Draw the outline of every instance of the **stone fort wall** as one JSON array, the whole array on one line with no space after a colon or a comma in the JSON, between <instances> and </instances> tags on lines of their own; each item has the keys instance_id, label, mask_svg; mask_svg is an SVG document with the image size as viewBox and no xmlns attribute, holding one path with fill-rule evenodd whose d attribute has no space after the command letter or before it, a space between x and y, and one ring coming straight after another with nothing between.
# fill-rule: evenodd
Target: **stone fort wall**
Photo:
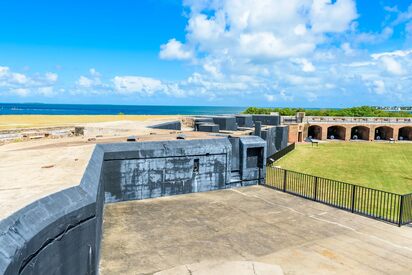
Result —
<instances>
[{"instance_id":1,"label":"stone fort wall","mask_svg":"<svg viewBox=\"0 0 412 275\"><path fill-rule=\"evenodd\" d=\"M251 136L231 140L223 138L200 140L184 140L111 144L97 145L93 153L80 184L43 198L27 206L0 222L0 274L97 274L100 255L100 245L102 234L103 207L106 202L113 202L212 190L255 184L264 179L265 173L266 142L259 137Z\"/></svg>"}]
</instances>

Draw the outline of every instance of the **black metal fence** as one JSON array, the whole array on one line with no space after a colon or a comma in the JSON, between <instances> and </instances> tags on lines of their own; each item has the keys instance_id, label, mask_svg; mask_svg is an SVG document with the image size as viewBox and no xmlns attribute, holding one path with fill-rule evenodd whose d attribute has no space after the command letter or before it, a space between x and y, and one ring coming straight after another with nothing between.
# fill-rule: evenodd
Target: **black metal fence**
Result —
<instances>
[{"instance_id":1,"label":"black metal fence","mask_svg":"<svg viewBox=\"0 0 412 275\"><path fill-rule=\"evenodd\" d=\"M401 226L412 222L412 193L403 195L374 189L347 183L306 174L273 167L267 167L266 181L265 186L266 186L305 198L309 199L355 213L381 220Z\"/></svg>"},{"instance_id":2,"label":"black metal fence","mask_svg":"<svg viewBox=\"0 0 412 275\"><path fill-rule=\"evenodd\" d=\"M281 158L287 154L295 149L295 143L293 143L291 144L279 151L267 158L267 164L269 165Z\"/></svg>"}]
</instances>

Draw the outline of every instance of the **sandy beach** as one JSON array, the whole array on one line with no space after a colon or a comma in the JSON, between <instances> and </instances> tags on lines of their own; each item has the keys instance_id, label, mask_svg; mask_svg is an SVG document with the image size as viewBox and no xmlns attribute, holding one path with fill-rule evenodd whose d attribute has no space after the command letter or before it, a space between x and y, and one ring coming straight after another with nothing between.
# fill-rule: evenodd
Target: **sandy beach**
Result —
<instances>
[{"instance_id":1,"label":"sandy beach","mask_svg":"<svg viewBox=\"0 0 412 275\"><path fill-rule=\"evenodd\" d=\"M141 121L165 120L178 118L180 116L166 115L0 115L0 130L21 129L30 128L72 126L82 125L90 123L110 122L127 121L134 121L143 122Z\"/></svg>"}]
</instances>

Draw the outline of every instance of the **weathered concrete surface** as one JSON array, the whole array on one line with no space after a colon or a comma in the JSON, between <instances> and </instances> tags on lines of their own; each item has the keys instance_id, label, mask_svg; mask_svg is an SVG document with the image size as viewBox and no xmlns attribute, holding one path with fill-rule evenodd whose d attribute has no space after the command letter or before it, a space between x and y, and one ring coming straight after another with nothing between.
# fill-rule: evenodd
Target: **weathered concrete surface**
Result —
<instances>
[{"instance_id":1,"label":"weathered concrete surface","mask_svg":"<svg viewBox=\"0 0 412 275\"><path fill-rule=\"evenodd\" d=\"M195 192L207 191L226 188L226 184L230 184L231 155L232 146L228 138L216 138L214 139L174 141L143 142L130 144L111 144L105 145L106 153L103 171L105 186L106 202L114 202L128 200L135 200Z\"/></svg>"},{"instance_id":2,"label":"weathered concrete surface","mask_svg":"<svg viewBox=\"0 0 412 275\"><path fill-rule=\"evenodd\" d=\"M80 143L68 144L61 144L69 139L53 140L43 140L20 143L7 144L0 147L0 220L8 216L19 209L30 203L42 197L75 185L79 184L94 147L94 144L89 144L77 138L72 138Z\"/></svg>"},{"instance_id":3,"label":"weathered concrete surface","mask_svg":"<svg viewBox=\"0 0 412 275\"><path fill-rule=\"evenodd\" d=\"M27 206L5 219L0 221L0 274L96 274L99 260L100 245L102 229L103 209L104 197L100 182L100 173L102 166L104 153L101 146L97 146L94 151L83 176L80 185L66 189L43 198Z\"/></svg>"},{"instance_id":4,"label":"weathered concrete surface","mask_svg":"<svg viewBox=\"0 0 412 275\"><path fill-rule=\"evenodd\" d=\"M162 123L149 126L149 128L158 129L175 130L181 130L181 122L180 120L178 121L170 121Z\"/></svg>"},{"instance_id":5,"label":"weathered concrete surface","mask_svg":"<svg viewBox=\"0 0 412 275\"><path fill-rule=\"evenodd\" d=\"M209 265L213 262L217 264L230 261L251 261L279 265L286 274L410 274L412 266L412 228L407 226L400 228L313 202L259 186L185 195L107 205L105 209L103 242L100 274L137 274L152 273L184 265L190 266L197 263Z\"/></svg>"},{"instance_id":6,"label":"weathered concrete surface","mask_svg":"<svg viewBox=\"0 0 412 275\"><path fill-rule=\"evenodd\" d=\"M156 272L155 275L173 275L177 274L184 275L202 275L217 274L250 275L282 275L284 274L282 270L279 266L257 262L249 261L233 261L229 262L205 262L188 265L184 265L172 268L172 269Z\"/></svg>"},{"instance_id":7,"label":"weathered concrete surface","mask_svg":"<svg viewBox=\"0 0 412 275\"><path fill-rule=\"evenodd\" d=\"M281 120L279 115L252 115L253 122L259 121L262 122L262 125L271 125L275 126L280 125L280 122Z\"/></svg>"},{"instance_id":8,"label":"weathered concrete surface","mask_svg":"<svg viewBox=\"0 0 412 275\"><path fill-rule=\"evenodd\" d=\"M92 141L82 137L75 137L55 139L32 140L25 142L11 143L0 146L0 220L1 220L27 205L43 197L62 190L66 188L78 185L84 172L96 143L125 142L129 132L116 132L118 130L112 130L119 136L106 136L97 138ZM146 141L167 140L176 140L177 134L171 134L163 130L158 130L150 129L157 134L151 135L138 135L138 142ZM200 132L185 132L186 139L215 139L216 137Z\"/></svg>"},{"instance_id":9,"label":"weathered concrete surface","mask_svg":"<svg viewBox=\"0 0 412 275\"><path fill-rule=\"evenodd\" d=\"M218 124L208 123L199 123L201 124L197 124L197 131L206 132L211 132L218 133L220 129Z\"/></svg>"},{"instance_id":10,"label":"weathered concrete surface","mask_svg":"<svg viewBox=\"0 0 412 275\"><path fill-rule=\"evenodd\" d=\"M220 130L223 130L236 131L238 126L236 122L236 118L231 116L215 116L213 117L212 117L214 123L219 125Z\"/></svg>"},{"instance_id":11,"label":"weathered concrete surface","mask_svg":"<svg viewBox=\"0 0 412 275\"><path fill-rule=\"evenodd\" d=\"M254 121L253 123L252 115L236 115L236 121L239 127L253 127Z\"/></svg>"}]
</instances>

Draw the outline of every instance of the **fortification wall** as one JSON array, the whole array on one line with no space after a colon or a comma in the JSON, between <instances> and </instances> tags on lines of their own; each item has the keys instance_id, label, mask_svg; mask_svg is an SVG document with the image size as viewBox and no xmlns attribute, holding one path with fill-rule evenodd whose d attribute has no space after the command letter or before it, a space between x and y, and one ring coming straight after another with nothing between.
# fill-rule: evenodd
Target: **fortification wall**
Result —
<instances>
[{"instance_id":1,"label":"fortification wall","mask_svg":"<svg viewBox=\"0 0 412 275\"><path fill-rule=\"evenodd\" d=\"M251 136L242 138L232 144L240 147L239 152L232 158L232 146L228 138L212 139L191 141L187 140L96 145L80 185L52 194L29 205L0 222L0 274L97 274L99 261L102 232L103 208L105 201L118 201L130 199L140 199L156 196L205 191L235 186L255 184L264 179L264 172L266 144L261 138ZM232 177L232 159L239 162L240 172L236 171L240 176ZM199 159L199 165L195 165L195 159Z\"/></svg>"},{"instance_id":2,"label":"fortification wall","mask_svg":"<svg viewBox=\"0 0 412 275\"><path fill-rule=\"evenodd\" d=\"M101 179L100 174L103 161L103 148L97 146L86 170L80 185L56 193L41 199L29 205L0 222L0 274L95 274L97 271L99 256L104 198L100 183Z\"/></svg>"},{"instance_id":3,"label":"fortification wall","mask_svg":"<svg viewBox=\"0 0 412 275\"><path fill-rule=\"evenodd\" d=\"M174 130L181 130L181 121L169 121L171 122L166 122L154 125L149 126L148 128L157 129Z\"/></svg>"},{"instance_id":4,"label":"fortification wall","mask_svg":"<svg viewBox=\"0 0 412 275\"><path fill-rule=\"evenodd\" d=\"M108 144L104 164L103 174L105 185L106 202L113 202L160 197L186 193L223 189L230 178L231 166L231 145L228 139L190 140L183 142L177 141L155 142L149 143L119 144L114 147Z\"/></svg>"}]
</instances>

